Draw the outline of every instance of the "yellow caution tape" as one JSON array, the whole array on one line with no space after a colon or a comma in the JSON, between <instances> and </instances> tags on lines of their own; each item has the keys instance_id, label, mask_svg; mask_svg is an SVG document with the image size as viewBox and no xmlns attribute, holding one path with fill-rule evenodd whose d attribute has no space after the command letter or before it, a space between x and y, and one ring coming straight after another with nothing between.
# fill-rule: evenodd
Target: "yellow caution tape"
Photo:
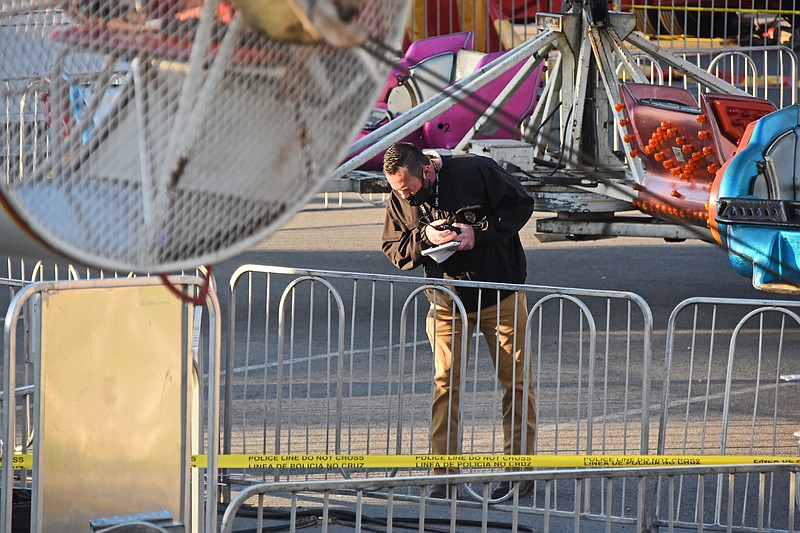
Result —
<instances>
[{"instance_id":1,"label":"yellow caution tape","mask_svg":"<svg viewBox=\"0 0 800 533\"><path fill-rule=\"evenodd\" d=\"M780 464L800 464L800 457L782 456L753 456L731 455L720 456L698 455L500 455L467 454L459 455L311 455L289 454L231 454L218 456L218 468L257 469L287 469L310 468L316 469L411 468L419 469L440 468L444 469L501 468L505 469L524 468L643 467L704 466L723 465ZM29 454L14 454L13 459L14 469L31 469L33 465L33 455ZM208 468L208 456L203 453L191 456L191 468Z\"/></svg>"},{"instance_id":2,"label":"yellow caution tape","mask_svg":"<svg viewBox=\"0 0 800 533\"><path fill-rule=\"evenodd\" d=\"M434 468L461 469L480 468L560 468L609 467L655 467L789 463L800 464L800 457L778 456L703 456L671 455L581 455L573 456L535 455L346 455L253 454L218 456L218 468L252 468L282 469L306 468L325 469L398 468L416 468L421 469ZM207 455L193 455L190 465L195 468L207 468Z\"/></svg>"},{"instance_id":3,"label":"yellow caution tape","mask_svg":"<svg viewBox=\"0 0 800 533\"><path fill-rule=\"evenodd\" d=\"M13 468L18 469L29 469L33 467L33 456L30 454L16 454L12 456L12 460ZM2 459L0 456L0 465L2 465Z\"/></svg>"}]
</instances>

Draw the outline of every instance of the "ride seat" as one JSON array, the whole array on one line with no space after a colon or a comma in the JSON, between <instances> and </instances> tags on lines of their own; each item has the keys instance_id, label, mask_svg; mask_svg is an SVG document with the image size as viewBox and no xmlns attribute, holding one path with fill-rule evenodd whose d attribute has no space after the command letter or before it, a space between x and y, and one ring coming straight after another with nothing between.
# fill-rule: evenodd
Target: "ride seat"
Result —
<instances>
[{"instance_id":1,"label":"ride seat","mask_svg":"<svg viewBox=\"0 0 800 533\"><path fill-rule=\"evenodd\" d=\"M449 149L454 149L475 125L478 120L506 87L522 66L522 61L509 70L466 96L457 104L444 111L424 125L422 129L424 139L430 147ZM502 111L492 111L491 116L496 120L488 120L475 134L475 138L514 139L520 135L520 123L530 115L535 103L541 69L535 72L530 73L502 105ZM506 52L494 52L486 54L479 52L459 50L456 59L456 76L460 79L469 75L491 63Z\"/></svg>"},{"instance_id":2,"label":"ride seat","mask_svg":"<svg viewBox=\"0 0 800 533\"><path fill-rule=\"evenodd\" d=\"M456 57L456 64L455 68L454 81L462 79L474 72L486 54L481 52L469 50L460 50Z\"/></svg>"},{"instance_id":3,"label":"ride seat","mask_svg":"<svg viewBox=\"0 0 800 533\"><path fill-rule=\"evenodd\" d=\"M419 93L420 102L424 101L437 94L453 81L455 58L455 53L444 53L429 58L417 64L409 69L411 79L413 79Z\"/></svg>"},{"instance_id":4,"label":"ride seat","mask_svg":"<svg viewBox=\"0 0 800 533\"><path fill-rule=\"evenodd\" d=\"M766 183L761 183L760 177L755 178L750 190L755 196L787 201L797 201L800 197L800 160L796 155L800 149L800 128L794 128L779 136L764 152L765 169L764 173Z\"/></svg>"}]
</instances>

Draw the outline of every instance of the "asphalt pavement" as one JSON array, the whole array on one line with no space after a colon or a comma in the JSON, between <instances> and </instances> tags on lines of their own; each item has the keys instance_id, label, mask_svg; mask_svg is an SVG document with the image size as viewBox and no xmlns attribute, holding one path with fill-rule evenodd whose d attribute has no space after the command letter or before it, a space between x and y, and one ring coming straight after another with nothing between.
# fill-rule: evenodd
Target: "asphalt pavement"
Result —
<instances>
[{"instance_id":1,"label":"asphalt pavement","mask_svg":"<svg viewBox=\"0 0 800 533\"><path fill-rule=\"evenodd\" d=\"M580 242L539 242L532 221L521 232L528 259L528 284L545 286L632 292L642 297L653 311L653 354L650 429L651 443L656 436L661 402L665 334L670 313L683 300L694 297L797 301L797 297L765 293L755 290L748 279L737 275L729 265L726 253L715 245L701 241L667 242L655 239L626 237ZM384 208L368 204L354 195L345 196L340 206L336 195L329 196L328 201L321 195L316 197L285 224L250 250L216 267L217 283L224 287L235 268L247 263L317 270L397 275L401 274L380 251ZM713 360L701 357L699 345L708 343L706 338L690 346L686 331L678 339L674 357L675 377L670 385L677 391L667 401L671 429L665 443L669 450L679 450L699 434L708 439L708 447L701 453L718 454L719 417L723 410L719 403L725 383L728 353L719 325L718 352ZM756 391L768 395L772 388L750 375L759 360L764 338L758 335L740 341L741 362L738 355L731 412L743 411L748 418ZM625 406L615 404L614 387L628 386L625 378L612 367L612 375L606 387L609 408L608 421L597 415L597 423L609 428L609 435L620 435L626 432L614 430L614 423L623 415L633 421L638 415L628 396L624 396ZM772 427L777 423L778 440L793 450L797 440L791 436L796 427L796 415L788 412L786 421L770 412L758 413L759 427ZM752 419L730 420L728 445L751 438ZM796 340L786 340L787 369L796 361ZM792 406L794 389L781 388L781 401ZM629 368L631 376L640 376L643 369L640 362L633 361ZM542 420L552 416L555 407L542 402ZM785 501L779 499L774 516L785 516ZM236 323L237 339L246 337L245 325ZM435 516L448 517L448 508L442 507L432 511ZM777 340L777 330L756 329ZM765 406L773 405L768 396L759 396ZM692 498L686 496L686 508L692 511ZM405 272L408 276L422 276L422 271ZM385 363L376 350L375 361ZM630 388L635 397L636 377ZM246 364L243 359L236 362L237 367ZM535 520L526 514L526 524ZM768 354L764 359L764 369L770 358ZM552 216L548 213L538 213L534 216ZM612 350L610 358L620 355Z\"/></svg>"},{"instance_id":2,"label":"asphalt pavement","mask_svg":"<svg viewBox=\"0 0 800 533\"><path fill-rule=\"evenodd\" d=\"M737 274L728 263L727 254L719 246L701 241L667 242L659 239L622 237L582 242L568 241L540 242L536 236L533 220L520 232L528 261L527 284L576 288L628 291L642 296L653 310L655 331L663 330L672 309L684 299L692 297L714 297L797 300L797 297L766 293L753 288L750 280ZM327 206L324 195L318 195L284 225L250 250L216 267L217 283L225 283L237 266L248 263L299 268L331 270L351 272L422 276L421 268L406 273L398 271L380 251L384 208L368 204L355 195L345 195L340 206L337 195L328 195ZM551 216L551 213L537 213L533 216Z\"/></svg>"}]
</instances>

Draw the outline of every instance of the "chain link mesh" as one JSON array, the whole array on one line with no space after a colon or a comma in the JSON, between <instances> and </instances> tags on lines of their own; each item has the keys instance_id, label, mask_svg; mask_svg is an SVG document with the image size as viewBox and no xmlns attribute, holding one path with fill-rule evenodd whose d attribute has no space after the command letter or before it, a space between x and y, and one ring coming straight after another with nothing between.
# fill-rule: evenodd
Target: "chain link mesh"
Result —
<instances>
[{"instance_id":1,"label":"chain link mesh","mask_svg":"<svg viewBox=\"0 0 800 533\"><path fill-rule=\"evenodd\" d=\"M62 254L88 265L134 271L164 271L218 262L261 240L300 207L345 156L347 149L363 123L392 62L366 50L369 44L379 40L381 49L398 48L406 18L406 0L318 0L307 5L348 4L359 9L348 26L364 45L339 48L320 42L302 44L275 40L253 25L257 19L240 16L235 3L195 0L106 1L102 0L2 1L0 37L4 124L0 133L4 178L0 188L9 212L37 237ZM269 14L269 4L292 2L305 6L303 0L254 0L248 7Z\"/></svg>"}]
</instances>

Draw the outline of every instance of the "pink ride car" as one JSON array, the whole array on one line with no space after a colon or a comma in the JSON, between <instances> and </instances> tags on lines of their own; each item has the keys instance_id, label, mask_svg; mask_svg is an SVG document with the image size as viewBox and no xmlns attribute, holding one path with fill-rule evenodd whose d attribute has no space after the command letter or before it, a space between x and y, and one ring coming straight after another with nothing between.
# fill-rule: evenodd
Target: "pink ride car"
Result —
<instances>
[{"instance_id":1,"label":"pink ride car","mask_svg":"<svg viewBox=\"0 0 800 533\"><path fill-rule=\"evenodd\" d=\"M411 44L402 60L393 67L370 118L361 133L361 138L461 79L490 63L506 52L482 53L473 50L474 36L470 31L422 39ZM403 139L415 143L422 148L452 149L463 139L488 107L508 84L524 62L522 62L482 87L454 106L446 110ZM540 92L543 67L539 65L526 79L495 115L496 120L489 121L474 138L480 139L521 139L521 124L532 114ZM381 156L377 156L361 166L361 170L381 170Z\"/></svg>"}]
</instances>

